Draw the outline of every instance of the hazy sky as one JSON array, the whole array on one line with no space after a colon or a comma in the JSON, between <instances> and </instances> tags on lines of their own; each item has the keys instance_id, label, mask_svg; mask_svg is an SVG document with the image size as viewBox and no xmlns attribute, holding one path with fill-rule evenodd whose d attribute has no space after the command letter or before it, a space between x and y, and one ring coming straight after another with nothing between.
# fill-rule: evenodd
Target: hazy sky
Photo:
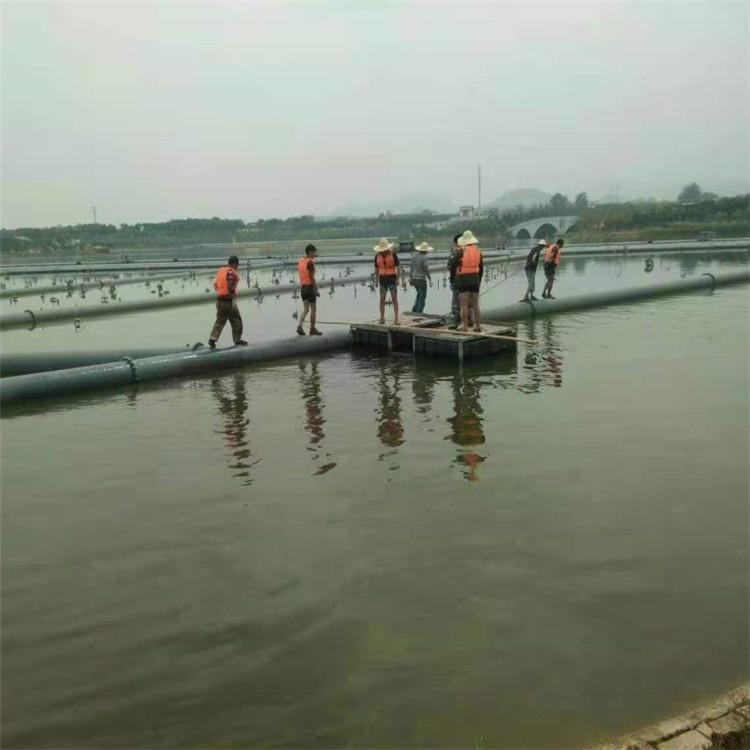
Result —
<instances>
[{"instance_id":1,"label":"hazy sky","mask_svg":"<svg viewBox=\"0 0 750 750\"><path fill-rule=\"evenodd\" d=\"M476 202L476 165L482 163L486 200L522 186L598 197L617 185L625 196L670 196L692 179L717 193L746 191L750 169L750 5L745 2L406 2L48 3L3 2L2 225L8 227L88 222L95 202L100 221L115 223L217 215L248 220L306 213L326 214L359 204L385 209L442 198L454 204Z\"/></svg>"}]
</instances>

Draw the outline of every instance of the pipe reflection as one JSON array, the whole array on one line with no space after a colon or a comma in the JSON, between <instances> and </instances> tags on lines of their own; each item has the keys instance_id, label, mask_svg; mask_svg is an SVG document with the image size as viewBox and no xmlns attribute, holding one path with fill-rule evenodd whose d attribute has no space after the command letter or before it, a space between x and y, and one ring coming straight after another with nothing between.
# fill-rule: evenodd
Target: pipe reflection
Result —
<instances>
[{"instance_id":1,"label":"pipe reflection","mask_svg":"<svg viewBox=\"0 0 750 750\"><path fill-rule=\"evenodd\" d=\"M228 453L228 466L235 472L232 476L242 479L242 485L247 486L252 484L251 468L259 462L259 458L254 460L248 437L248 428L251 420L247 417L248 407L245 377L239 373L229 378L216 378L211 380L211 390L218 403L219 412L223 419L223 427L215 432L224 436L224 440Z\"/></svg>"}]
</instances>

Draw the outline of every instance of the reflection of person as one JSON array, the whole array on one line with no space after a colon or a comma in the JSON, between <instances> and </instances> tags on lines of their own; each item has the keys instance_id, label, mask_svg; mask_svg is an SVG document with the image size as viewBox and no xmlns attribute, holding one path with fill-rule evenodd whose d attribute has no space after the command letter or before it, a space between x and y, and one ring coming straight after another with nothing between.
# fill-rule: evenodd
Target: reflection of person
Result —
<instances>
[{"instance_id":1,"label":"reflection of person","mask_svg":"<svg viewBox=\"0 0 750 750\"><path fill-rule=\"evenodd\" d=\"M527 279L527 290L521 302L539 300L534 296L535 286L535 279L540 255L546 246L545 240L540 239L536 245L531 249L527 256L524 268Z\"/></svg>"},{"instance_id":2,"label":"reflection of person","mask_svg":"<svg viewBox=\"0 0 750 750\"><path fill-rule=\"evenodd\" d=\"M483 257L478 245L478 241L470 230L466 230L458 240L459 250L457 254L457 265L455 282L458 287L461 312L461 326L459 330L467 331L469 326L469 319L472 312L474 321L473 331L481 331L481 317L479 307L479 290L483 274Z\"/></svg>"},{"instance_id":3,"label":"reflection of person","mask_svg":"<svg viewBox=\"0 0 750 750\"><path fill-rule=\"evenodd\" d=\"M320 376L317 362L313 361L310 364L310 371L308 375L305 363L300 363L300 372L303 398L305 405L306 429L310 436L310 450L316 450L325 436L323 426L326 420L323 415L320 382Z\"/></svg>"},{"instance_id":4,"label":"reflection of person","mask_svg":"<svg viewBox=\"0 0 750 750\"><path fill-rule=\"evenodd\" d=\"M298 269L301 288L301 297L303 304L303 311L296 330L299 335L305 335L303 327L308 312L310 312L310 335L323 335L316 327L317 299L319 294L315 272L315 264L314 259L317 255L317 248L312 244L308 244L305 249L305 257L298 259Z\"/></svg>"},{"instance_id":5,"label":"reflection of person","mask_svg":"<svg viewBox=\"0 0 750 750\"><path fill-rule=\"evenodd\" d=\"M546 280L542 295L543 298L554 299L551 293L555 278L556 271L560 263L562 247L565 241L561 238L546 248L544 259L544 269Z\"/></svg>"},{"instance_id":6,"label":"reflection of person","mask_svg":"<svg viewBox=\"0 0 750 750\"><path fill-rule=\"evenodd\" d=\"M486 458L473 451L462 450L486 443L482 424L483 420L482 416L483 412L479 399L479 381L470 376L455 375L452 384L454 400L454 415L448 420L452 427L450 439L461 448L455 461L469 468L463 475L470 481L478 481L477 468Z\"/></svg>"},{"instance_id":7,"label":"reflection of person","mask_svg":"<svg viewBox=\"0 0 750 750\"><path fill-rule=\"evenodd\" d=\"M410 276L411 285L416 289L416 298L411 312L418 313L423 312L425 307L427 292L427 283L431 283L431 277L427 260L427 254L434 249L426 242L422 242L416 247L411 259Z\"/></svg>"},{"instance_id":8,"label":"reflection of person","mask_svg":"<svg viewBox=\"0 0 750 750\"><path fill-rule=\"evenodd\" d=\"M208 343L211 349L215 348L216 344L227 321L229 321L235 346L246 346L247 342L242 339L243 323L236 301L237 289L240 278L238 271L239 263L238 257L233 255L228 260L228 264L219 269L215 277L214 288L217 294L216 308L217 312L216 320L210 335Z\"/></svg>"},{"instance_id":9,"label":"reflection of person","mask_svg":"<svg viewBox=\"0 0 750 750\"><path fill-rule=\"evenodd\" d=\"M247 416L248 406L245 377L238 373L231 378L213 379L211 385L213 394L219 405L219 412L223 418L223 426L220 432L225 436L225 444L231 456L229 467L238 470L234 476L248 478L247 484L251 483L249 468L258 461L252 462L248 461L252 454L247 436L248 427L250 422ZM227 395L225 388L226 383L232 383L234 395Z\"/></svg>"},{"instance_id":10,"label":"reflection of person","mask_svg":"<svg viewBox=\"0 0 750 750\"><path fill-rule=\"evenodd\" d=\"M530 385L521 386L520 389L526 392L539 392L544 385L550 385L557 388L562 387L563 381L562 375L563 365L562 350L556 338L553 320L547 319L542 324L543 329L541 336L537 336L537 321L532 319L525 322L526 329L523 334L536 340L543 346L539 347L539 353L529 352L526 356L523 368L528 374L531 381Z\"/></svg>"},{"instance_id":11,"label":"reflection of person","mask_svg":"<svg viewBox=\"0 0 750 750\"><path fill-rule=\"evenodd\" d=\"M394 310L394 324L399 324L398 312L399 259L393 250L394 245L383 237L373 249L376 254L374 263L380 292L379 309L380 313L379 324L385 324L385 303L386 295L389 290Z\"/></svg>"},{"instance_id":12,"label":"reflection of person","mask_svg":"<svg viewBox=\"0 0 750 750\"><path fill-rule=\"evenodd\" d=\"M399 396L399 385L398 372L394 370L394 380L392 389L387 382L385 371L381 371L380 385L380 402L377 414L378 428L377 433L381 442L388 447L398 447L404 443L404 430L401 415L401 400Z\"/></svg>"}]
</instances>

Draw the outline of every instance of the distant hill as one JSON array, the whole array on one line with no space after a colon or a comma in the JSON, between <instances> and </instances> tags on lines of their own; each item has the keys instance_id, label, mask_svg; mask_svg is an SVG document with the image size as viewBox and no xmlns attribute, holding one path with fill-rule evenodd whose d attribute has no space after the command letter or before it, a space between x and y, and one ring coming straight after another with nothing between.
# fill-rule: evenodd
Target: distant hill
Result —
<instances>
[{"instance_id":1,"label":"distant hill","mask_svg":"<svg viewBox=\"0 0 750 750\"><path fill-rule=\"evenodd\" d=\"M529 207L547 203L553 194L541 190L530 188L521 188L507 191L490 203L483 206L483 208L496 208L501 211L515 208L520 205L524 207Z\"/></svg>"},{"instance_id":2,"label":"distant hill","mask_svg":"<svg viewBox=\"0 0 750 750\"><path fill-rule=\"evenodd\" d=\"M441 193L427 191L408 193L392 200L380 202L369 200L354 202L338 207L331 211L325 212L333 215L357 217L372 217L389 210L396 214L411 213L418 213L424 210L429 210L439 213L455 211L457 207L449 197Z\"/></svg>"}]
</instances>

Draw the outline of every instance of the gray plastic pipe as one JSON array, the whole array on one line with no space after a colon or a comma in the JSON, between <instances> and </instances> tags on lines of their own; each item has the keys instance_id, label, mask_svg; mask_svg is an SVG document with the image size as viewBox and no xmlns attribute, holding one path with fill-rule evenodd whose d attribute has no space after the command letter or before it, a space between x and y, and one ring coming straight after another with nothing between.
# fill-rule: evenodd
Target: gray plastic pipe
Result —
<instances>
[{"instance_id":1,"label":"gray plastic pipe","mask_svg":"<svg viewBox=\"0 0 750 750\"><path fill-rule=\"evenodd\" d=\"M715 288L721 286L746 283L750 282L750 269L718 275L705 273L695 277L639 287L630 287L576 296L567 298L543 299L536 302L527 302L482 310L482 319L489 320L513 321L533 317L639 301L698 290Z\"/></svg>"},{"instance_id":2,"label":"gray plastic pipe","mask_svg":"<svg viewBox=\"0 0 750 750\"><path fill-rule=\"evenodd\" d=\"M76 307L68 307L51 310L35 311L28 309L20 313L13 313L0 316L0 330L32 329L38 326L59 324L80 318L107 317L156 309L162 309L215 302L216 297L214 291L196 294L178 295L160 298ZM325 290L333 281L334 287L368 282L372 277L372 272L341 278L320 278L319 287ZM300 288L298 283L260 287L260 295L267 296L292 293ZM486 261L486 266L511 261L513 256L505 255L489 257ZM238 298L252 298L258 296L258 288L243 288L239 293ZM443 266L433 265L431 269L438 270Z\"/></svg>"},{"instance_id":3,"label":"gray plastic pipe","mask_svg":"<svg viewBox=\"0 0 750 750\"><path fill-rule=\"evenodd\" d=\"M132 386L139 383L267 362L289 357L319 353L348 347L350 343L349 330L339 330L316 337L298 337L245 347L236 347L215 350L201 349L188 353L162 355L144 358L126 358L108 363L4 378L0 382L0 404L4 407L10 404L46 398L56 398L96 389Z\"/></svg>"},{"instance_id":4,"label":"gray plastic pipe","mask_svg":"<svg viewBox=\"0 0 750 750\"><path fill-rule=\"evenodd\" d=\"M109 350L93 351L5 354L0 355L0 377L11 377L33 373L74 368L116 361L128 357L135 359L192 351L204 345L199 343L193 346L162 348L137 348L118 350Z\"/></svg>"}]
</instances>

